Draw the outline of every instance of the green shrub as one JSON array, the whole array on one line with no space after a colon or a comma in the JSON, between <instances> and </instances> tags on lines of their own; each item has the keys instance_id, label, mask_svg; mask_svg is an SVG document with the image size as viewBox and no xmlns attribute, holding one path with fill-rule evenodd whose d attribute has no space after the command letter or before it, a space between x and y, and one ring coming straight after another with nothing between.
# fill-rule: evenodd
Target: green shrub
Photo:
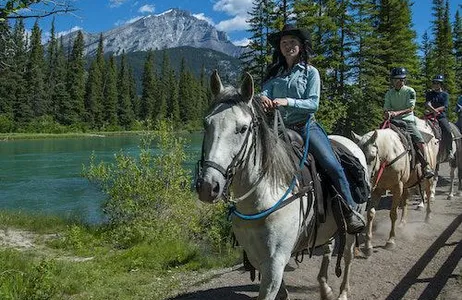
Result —
<instances>
[{"instance_id":1,"label":"green shrub","mask_svg":"<svg viewBox=\"0 0 462 300\"><path fill-rule=\"evenodd\" d=\"M14 121L12 116L8 114L0 114L0 133L9 133L14 131Z\"/></svg>"},{"instance_id":2,"label":"green shrub","mask_svg":"<svg viewBox=\"0 0 462 300\"><path fill-rule=\"evenodd\" d=\"M196 195L190 189L192 179L189 171L183 167L187 158L184 150L185 141L174 132L172 123L163 121L158 123L154 132L143 137L140 147L140 153L138 157L132 157L122 152L116 154L114 163L97 163L96 158L92 155L89 167L84 169L84 175L93 182L97 182L108 196L104 209L108 222L107 236L118 248L129 248L140 243L154 244L165 237L169 238L170 242L181 241L181 245L191 245L190 241L210 249L207 251L220 253L223 245L228 245L229 226L224 209L219 209L215 206L203 205L196 200ZM158 152L151 148L154 142L158 148Z\"/></svg>"}]
</instances>

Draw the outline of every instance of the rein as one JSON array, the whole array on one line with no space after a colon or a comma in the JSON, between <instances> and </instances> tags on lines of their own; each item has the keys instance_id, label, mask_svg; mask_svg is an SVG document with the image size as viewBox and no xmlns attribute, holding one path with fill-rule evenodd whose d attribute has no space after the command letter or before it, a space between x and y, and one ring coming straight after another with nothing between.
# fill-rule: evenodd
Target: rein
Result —
<instances>
[{"instance_id":1,"label":"rein","mask_svg":"<svg viewBox=\"0 0 462 300\"><path fill-rule=\"evenodd\" d=\"M292 191L297 181L297 177L298 176L294 175L289 187L281 198L271 207L261 212L253 214L245 214L238 212L236 206L233 204L230 208L229 215L233 214L242 219L247 220L256 220L261 219L266 217L272 213L286 205L290 202L304 195L311 188L309 187L303 188L297 193L288 198L286 198ZM310 114L305 125L306 133L305 147L304 151L303 156L299 164L299 170L303 167L307 157L309 145L309 127L311 116ZM283 125L282 118L278 109L275 113L281 122L279 122ZM287 135L285 131L285 127L283 127L285 138ZM273 127L277 130L277 124Z\"/></svg>"},{"instance_id":2,"label":"rein","mask_svg":"<svg viewBox=\"0 0 462 300\"><path fill-rule=\"evenodd\" d=\"M405 150L392 160L389 162L385 161L387 160L381 162L380 165L374 185L372 189L374 190L376 188L385 168L389 167L400 159L410 151L410 149L405 149ZM386 119L380 128L381 129L386 129L390 127L390 123L391 123L390 119ZM378 147L376 143L375 142L374 145L377 149ZM378 154L377 157L378 159Z\"/></svg>"}]
</instances>

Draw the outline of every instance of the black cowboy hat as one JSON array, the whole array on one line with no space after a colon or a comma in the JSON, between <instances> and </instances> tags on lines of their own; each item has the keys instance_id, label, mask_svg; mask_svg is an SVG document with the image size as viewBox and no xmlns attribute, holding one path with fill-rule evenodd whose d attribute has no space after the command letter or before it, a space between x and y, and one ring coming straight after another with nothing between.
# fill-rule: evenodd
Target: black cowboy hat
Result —
<instances>
[{"instance_id":1,"label":"black cowboy hat","mask_svg":"<svg viewBox=\"0 0 462 300\"><path fill-rule=\"evenodd\" d=\"M285 24L283 28L280 32L273 33L268 36L268 40L271 45L275 48L279 47L279 44L280 40L283 36L290 35L294 36L298 38L303 42L301 43L307 43L310 49L311 47L311 36L309 32L307 30L303 29L296 28L293 24Z\"/></svg>"}]
</instances>

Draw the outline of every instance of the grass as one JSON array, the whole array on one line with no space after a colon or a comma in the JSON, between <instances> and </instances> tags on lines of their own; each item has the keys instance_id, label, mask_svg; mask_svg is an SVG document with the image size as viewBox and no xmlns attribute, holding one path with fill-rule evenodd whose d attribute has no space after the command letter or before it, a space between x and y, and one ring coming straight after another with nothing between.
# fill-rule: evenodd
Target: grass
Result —
<instances>
[{"instance_id":1,"label":"grass","mask_svg":"<svg viewBox=\"0 0 462 300\"><path fill-rule=\"evenodd\" d=\"M4 212L0 212L1 228L31 231L36 237L34 241L36 247L27 249L16 249L6 246L0 247L0 299L147 299L160 300L174 294L178 289L201 279L198 275L212 268L220 268L236 264L239 255L238 251L229 248L221 254L209 253L197 243L165 237L156 241L144 242L127 249L117 249L106 239L103 227L92 227L52 217ZM51 238L43 238L43 234L54 233Z\"/></svg>"}]
</instances>

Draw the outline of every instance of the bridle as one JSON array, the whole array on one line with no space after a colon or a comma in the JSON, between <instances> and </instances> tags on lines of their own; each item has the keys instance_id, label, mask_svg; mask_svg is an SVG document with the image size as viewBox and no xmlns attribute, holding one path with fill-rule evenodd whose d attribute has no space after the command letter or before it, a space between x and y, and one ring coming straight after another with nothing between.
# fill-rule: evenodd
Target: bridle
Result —
<instances>
[{"instance_id":1,"label":"bridle","mask_svg":"<svg viewBox=\"0 0 462 300\"><path fill-rule=\"evenodd\" d=\"M253 183L251 189L244 194L237 198L233 197L232 200L229 194L229 188L238 169L245 164L249 162L250 155L245 155L246 152L256 151L256 141L258 130L259 122L252 107L250 105L252 119L243 142L240 149L226 168L213 161L207 160L204 159L204 139L202 146L202 152L201 159L197 162L196 171L196 178L202 177L204 168L208 167L217 170L225 179L222 196L225 202L236 203L248 197L256 188L263 178L263 174L260 174L258 179ZM248 145L251 134L253 138L250 145Z\"/></svg>"},{"instance_id":2,"label":"bridle","mask_svg":"<svg viewBox=\"0 0 462 300\"><path fill-rule=\"evenodd\" d=\"M372 187L372 191L375 190L382 175L384 170L388 167L392 165L412 150L410 148L407 150L405 146L405 150L389 162L386 160L382 160L380 159L379 150L378 146L376 142L373 142L371 146L375 147L377 151L376 150L377 154L375 155L373 169L372 167L373 172L371 172L371 181L375 176L375 181L373 186ZM378 168L376 167L379 166Z\"/></svg>"}]
</instances>

